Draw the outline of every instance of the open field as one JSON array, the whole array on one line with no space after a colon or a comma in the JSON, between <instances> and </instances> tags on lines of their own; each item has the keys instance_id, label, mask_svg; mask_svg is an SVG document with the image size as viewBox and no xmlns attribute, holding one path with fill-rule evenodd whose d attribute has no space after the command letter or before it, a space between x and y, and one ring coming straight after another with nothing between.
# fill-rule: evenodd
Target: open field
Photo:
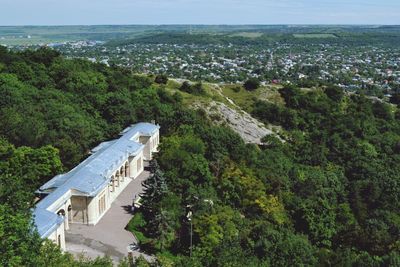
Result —
<instances>
[{"instance_id":1,"label":"open field","mask_svg":"<svg viewBox=\"0 0 400 267\"><path fill-rule=\"evenodd\" d=\"M296 38L336 38L338 37L334 34L328 33L306 33L302 34L294 34L292 35Z\"/></svg>"},{"instance_id":2,"label":"open field","mask_svg":"<svg viewBox=\"0 0 400 267\"><path fill-rule=\"evenodd\" d=\"M11 45L32 45L39 44L58 43L68 41L95 40L105 41L108 40L122 38L133 38L144 33L146 31L151 31L156 30L157 26L138 26L132 25L128 26L122 25L105 25L103 26L8 26L0 27L0 44Z\"/></svg>"},{"instance_id":3,"label":"open field","mask_svg":"<svg viewBox=\"0 0 400 267\"><path fill-rule=\"evenodd\" d=\"M298 33L300 34L294 34L292 35L296 38L336 38L338 37L334 34L328 33L300 33L302 34Z\"/></svg>"},{"instance_id":4,"label":"open field","mask_svg":"<svg viewBox=\"0 0 400 267\"><path fill-rule=\"evenodd\" d=\"M343 38L343 36L358 36L359 33L371 33L376 34L389 33L398 35L400 30L400 26L381 26L365 25L361 26L343 25L316 25L312 26L308 25L91 25L77 25L73 26L0 26L0 44L11 45L32 45L54 43L58 43L68 41L76 41L95 40L99 41L124 40L136 39L145 36L150 36L165 33L169 34L185 33L189 33L195 36L199 34L206 34L214 36L214 39L218 37L224 38L228 37L233 38L248 38L252 41L278 41L289 36L293 38L302 39L324 38L328 39ZM379 40L383 39L378 35Z\"/></svg>"},{"instance_id":5,"label":"open field","mask_svg":"<svg viewBox=\"0 0 400 267\"><path fill-rule=\"evenodd\" d=\"M264 33L256 32L239 32L232 34L229 36L236 37L253 38L257 38L262 36L263 34Z\"/></svg>"}]
</instances>

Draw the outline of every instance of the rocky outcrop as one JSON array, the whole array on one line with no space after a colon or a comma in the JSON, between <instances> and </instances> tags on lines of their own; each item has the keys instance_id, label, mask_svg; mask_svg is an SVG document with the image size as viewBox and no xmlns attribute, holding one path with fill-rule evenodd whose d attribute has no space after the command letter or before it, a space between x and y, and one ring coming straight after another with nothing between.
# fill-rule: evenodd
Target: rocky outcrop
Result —
<instances>
[{"instance_id":1,"label":"rocky outcrop","mask_svg":"<svg viewBox=\"0 0 400 267\"><path fill-rule=\"evenodd\" d=\"M261 144L261 138L267 135L275 134L272 130L267 128L267 126L262 123L243 110L239 110L230 107L223 103L219 102L212 101L205 106L204 104L196 104L197 107L205 110L209 117L215 122L219 124L225 124L231 128L241 136L246 143L250 143Z\"/></svg>"}]
</instances>

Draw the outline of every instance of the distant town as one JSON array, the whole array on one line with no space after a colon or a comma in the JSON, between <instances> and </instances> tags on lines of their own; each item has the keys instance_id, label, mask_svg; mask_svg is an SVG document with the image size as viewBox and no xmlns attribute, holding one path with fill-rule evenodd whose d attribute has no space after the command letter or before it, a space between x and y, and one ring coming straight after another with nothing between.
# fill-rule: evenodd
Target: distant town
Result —
<instances>
[{"instance_id":1,"label":"distant town","mask_svg":"<svg viewBox=\"0 0 400 267\"><path fill-rule=\"evenodd\" d=\"M157 74L165 74L169 77L217 83L242 83L251 78L256 78L263 84L277 84L290 83L307 88L334 84L347 90L359 92L380 97L388 97L400 90L400 48L396 45L400 38L396 27L355 27L346 26L292 27L254 26L246 30L239 27L227 27L215 28L211 26L172 27L164 26L162 34L158 32L156 27L110 26L88 27L62 27L63 35L52 35L52 30L39 28L16 29L14 35L10 35L11 29L0 29L0 44L10 42L15 45L7 45L16 49L34 48L45 45L58 50L69 58L83 58L108 65L127 67L134 73ZM25 34L17 35L17 31Z\"/></svg>"},{"instance_id":2,"label":"distant town","mask_svg":"<svg viewBox=\"0 0 400 267\"><path fill-rule=\"evenodd\" d=\"M207 45L201 44L157 44L135 43L123 45L111 46L99 41L80 41L49 45L70 57L85 58L94 62L127 67L136 73L166 74L172 78L180 78L198 81L204 81L220 83L241 83L250 78L257 78L264 84L294 83L304 87L311 87L326 84L334 84L350 91L362 91L369 95L388 96L400 89L400 49L396 48L370 45L366 46L350 46L338 44L313 44L306 47L302 44L284 43L275 43L267 48L261 45L240 45L230 44L226 45L214 44Z\"/></svg>"}]
</instances>

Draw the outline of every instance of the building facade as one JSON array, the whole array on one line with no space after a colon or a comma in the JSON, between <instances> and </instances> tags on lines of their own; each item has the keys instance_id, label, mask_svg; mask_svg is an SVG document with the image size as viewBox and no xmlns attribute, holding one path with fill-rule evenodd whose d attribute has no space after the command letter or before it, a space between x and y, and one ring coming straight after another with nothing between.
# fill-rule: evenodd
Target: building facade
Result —
<instances>
[{"instance_id":1,"label":"building facade","mask_svg":"<svg viewBox=\"0 0 400 267\"><path fill-rule=\"evenodd\" d=\"M91 225L96 225L117 197L131 181L139 176L144 170L144 161L152 159L152 153L157 152L159 141L159 126L149 123L139 123L126 128L119 139L103 142L91 151L91 155L68 173L58 175L42 186L37 192L42 198L37 204L34 211L34 222L41 237L51 239L65 251L65 230L68 230L71 223Z\"/></svg>"}]
</instances>

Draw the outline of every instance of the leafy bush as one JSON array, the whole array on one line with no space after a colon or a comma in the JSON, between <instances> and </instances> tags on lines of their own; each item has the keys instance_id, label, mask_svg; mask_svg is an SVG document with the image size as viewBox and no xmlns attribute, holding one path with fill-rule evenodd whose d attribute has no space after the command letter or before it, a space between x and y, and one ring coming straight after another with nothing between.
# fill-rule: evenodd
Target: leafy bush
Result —
<instances>
[{"instance_id":1,"label":"leafy bush","mask_svg":"<svg viewBox=\"0 0 400 267\"><path fill-rule=\"evenodd\" d=\"M165 85L166 83L167 85L168 79L167 75L163 74L160 74L156 76L154 81L156 82L154 83L163 84Z\"/></svg>"},{"instance_id":2,"label":"leafy bush","mask_svg":"<svg viewBox=\"0 0 400 267\"><path fill-rule=\"evenodd\" d=\"M251 91L255 90L260 87L260 81L258 79L252 78L248 80L243 84L243 86L246 90Z\"/></svg>"}]
</instances>

